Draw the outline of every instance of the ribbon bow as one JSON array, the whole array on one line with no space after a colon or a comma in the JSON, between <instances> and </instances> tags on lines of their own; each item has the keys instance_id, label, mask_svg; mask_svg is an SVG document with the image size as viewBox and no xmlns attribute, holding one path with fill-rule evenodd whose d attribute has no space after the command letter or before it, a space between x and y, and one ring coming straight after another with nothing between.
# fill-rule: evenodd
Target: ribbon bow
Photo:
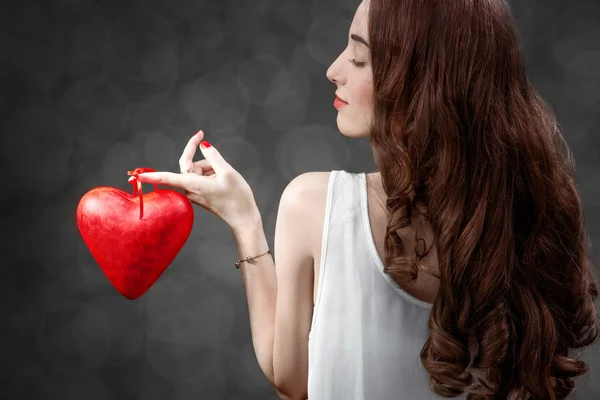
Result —
<instances>
[{"instance_id":1,"label":"ribbon bow","mask_svg":"<svg viewBox=\"0 0 600 400\"><path fill-rule=\"evenodd\" d=\"M143 216L143 207L142 186L142 182L139 180L138 175L145 172L156 172L156 170L149 168L145 168L136 168L135 170L126 172L128 176L133 176L133 181L129 182L133 185L133 196L138 195L139 190L140 208L140 220ZM159 191L159 190L156 184L154 184L155 191Z\"/></svg>"}]
</instances>

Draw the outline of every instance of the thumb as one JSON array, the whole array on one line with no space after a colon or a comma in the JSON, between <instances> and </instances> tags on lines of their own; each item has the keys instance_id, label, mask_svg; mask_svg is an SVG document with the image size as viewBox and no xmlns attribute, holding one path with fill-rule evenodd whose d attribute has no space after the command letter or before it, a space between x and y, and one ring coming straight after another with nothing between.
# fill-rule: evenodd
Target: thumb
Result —
<instances>
[{"instance_id":1,"label":"thumb","mask_svg":"<svg viewBox=\"0 0 600 400\"><path fill-rule=\"evenodd\" d=\"M208 161L210 165L216 174L224 174L232 169L231 165L224 159L218 150L207 141L202 141L199 146L203 155Z\"/></svg>"}]
</instances>

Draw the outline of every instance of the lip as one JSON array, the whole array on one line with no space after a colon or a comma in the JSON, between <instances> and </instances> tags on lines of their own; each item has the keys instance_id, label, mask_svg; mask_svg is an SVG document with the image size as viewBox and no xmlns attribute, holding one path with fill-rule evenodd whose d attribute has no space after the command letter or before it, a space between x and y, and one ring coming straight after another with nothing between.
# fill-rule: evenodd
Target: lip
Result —
<instances>
[{"instance_id":1,"label":"lip","mask_svg":"<svg viewBox=\"0 0 600 400\"><path fill-rule=\"evenodd\" d=\"M336 99L346 104L348 104L346 101L338 96L336 92L335 97Z\"/></svg>"},{"instance_id":2,"label":"lip","mask_svg":"<svg viewBox=\"0 0 600 400\"><path fill-rule=\"evenodd\" d=\"M334 107L336 108L340 108L344 107L348 104L340 100L336 97L333 103Z\"/></svg>"}]
</instances>

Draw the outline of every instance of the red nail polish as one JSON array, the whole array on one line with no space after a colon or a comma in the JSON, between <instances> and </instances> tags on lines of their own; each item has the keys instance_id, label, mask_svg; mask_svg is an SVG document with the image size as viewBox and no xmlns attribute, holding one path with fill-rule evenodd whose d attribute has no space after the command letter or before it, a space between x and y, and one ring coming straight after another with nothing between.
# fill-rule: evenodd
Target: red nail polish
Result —
<instances>
[{"instance_id":1,"label":"red nail polish","mask_svg":"<svg viewBox=\"0 0 600 400\"><path fill-rule=\"evenodd\" d=\"M202 148L206 148L211 147L210 143L206 141L202 141L201 144Z\"/></svg>"}]
</instances>

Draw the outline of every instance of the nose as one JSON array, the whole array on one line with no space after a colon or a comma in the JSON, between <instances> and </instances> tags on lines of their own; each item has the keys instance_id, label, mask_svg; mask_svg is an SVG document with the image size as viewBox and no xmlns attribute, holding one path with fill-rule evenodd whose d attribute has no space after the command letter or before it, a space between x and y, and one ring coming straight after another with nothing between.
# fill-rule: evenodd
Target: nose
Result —
<instances>
[{"instance_id":1,"label":"nose","mask_svg":"<svg viewBox=\"0 0 600 400\"><path fill-rule=\"evenodd\" d=\"M342 84L341 67L340 66L338 62L339 60L339 56L331 65L327 70L326 73L327 78L333 83L336 84Z\"/></svg>"}]
</instances>

